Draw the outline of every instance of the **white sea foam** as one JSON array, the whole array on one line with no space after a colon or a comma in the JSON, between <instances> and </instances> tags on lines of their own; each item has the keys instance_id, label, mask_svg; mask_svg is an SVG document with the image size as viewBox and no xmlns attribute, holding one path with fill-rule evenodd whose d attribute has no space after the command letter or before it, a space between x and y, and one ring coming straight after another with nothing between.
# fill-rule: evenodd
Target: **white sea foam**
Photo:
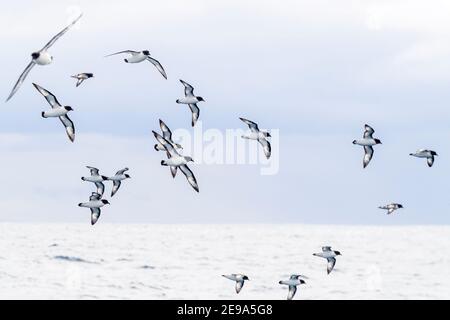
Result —
<instances>
[{"instance_id":1,"label":"white sea foam","mask_svg":"<svg viewBox=\"0 0 450 320\"><path fill-rule=\"evenodd\" d=\"M396 227L287 225L130 225L108 224L100 222L92 228L89 224L0 224L0 298L69 299L285 299L288 291L277 282L292 273L300 273L308 276L307 284L300 287L295 299L450 299L450 226L418 226ZM325 260L311 255L320 250L322 245L330 245L342 253L333 272L327 276ZM239 295L235 295L234 284L220 276L226 273L246 273L250 278Z\"/></svg>"}]
</instances>

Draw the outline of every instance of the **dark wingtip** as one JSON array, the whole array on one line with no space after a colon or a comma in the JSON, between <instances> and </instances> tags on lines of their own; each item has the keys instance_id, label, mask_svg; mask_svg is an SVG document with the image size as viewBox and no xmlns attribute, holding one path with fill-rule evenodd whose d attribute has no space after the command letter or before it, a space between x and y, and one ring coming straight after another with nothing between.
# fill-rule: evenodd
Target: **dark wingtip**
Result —
<instances>
[{"instance_id":1,"label":"dark wingtip","mask_svg":"<svg viewBox=\"0 0 450 320\"><path fill-rule=\"evenodd\" d=\"M157 143L156 145L155 143L154 148L156 151L159 151L157 147Z\"/></svg>"},{"instance_id":2,"label":"dark wingtip","mask_svg":"<svg viewBox=\"0 0 450 320\"><path fill-rule=\"evenodd\" d=\"M41 115L44 119L45 117L45 112L43 112L45 111L41 112Z\"/></svg>"}]
</instances>

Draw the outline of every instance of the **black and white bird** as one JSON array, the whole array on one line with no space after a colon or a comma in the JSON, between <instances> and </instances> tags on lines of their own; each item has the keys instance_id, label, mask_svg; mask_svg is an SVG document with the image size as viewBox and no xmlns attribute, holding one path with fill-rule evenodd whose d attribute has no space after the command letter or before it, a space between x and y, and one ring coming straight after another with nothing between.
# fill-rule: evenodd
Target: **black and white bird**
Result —
<instances>
[{"instance_id":1,"label":"black and white bird","mask_svg":"<svg viewBox=\"0 0 450 320\"><path fill-rule=\"evenodd\" d=\"M269 159L271 155L271 145L267 139L267 138L271 137L270 133L269 132L261 131L259 130L258 126L255 122L248 120L244 118L238 118L242 121L248 125L250 129L250 131L243 134L242 137L243 138L257 141L262 145L264 153L267 159Z\"/></svg>"},{"instance_id":2,"label":"black and white bird","mask_svg":"<svg viewBox=\"0 0 450 320\"><path fill-rule=\"evenodd\" d=\"M365 154L363 160L363 168L364 168L368 165L372 158L374 153L373 146L377 144L381 144L381 141L379 139L373 138L373 133L375 132L373 128L366 124L365 125L365 130L362 139L358 139L353 141L353 144L359 145L364 147L364 150Z\"/></svg>"},{"instance_id":3,"label":"black and white bird","mask_svg":"<svg viewBox=\"0 0 450 320\"><path fill-rule=\"evenodd\" d=\"M235 288L237 295L241 291L245 281L250 279L247 276L243 274L231 274L229 275L221 275L224 277L230 280L235 281Z\"/></svg>"},{"instance_id":4,"label":"black and white bird","mask_svg":"<svg viewBox=\"0 0 450 320\"><path fill-rule=\"evenodd\" d=\"M338 251L331 250L331 247L329 246L325 246L323 247L322 248L322 253L314 253L313 255L327 259L327 274L330 274L334 267L336 262L336 256L340 255L342 254Z\"/></svg>"},{"instance_id":5,"label":"black and white bird","mask_svg":"<svg viewBox=\"0 0 450 320\"><path fill-rule=\"evenodd\" d=\"M99 169L94 167L88 166L86 166L90 171L91 176L87 177L81 177L81 180L90 182L94 183L97 188L97 194L100 194L100 196L103 196L105 187L103 181L108 180L108 178L99 174Z\"/></svg>"},{"instance_id":6,"label":"black and white bird","mask_svg":"<svg viewBox=\"0 0 450 320\"><path fill-rule=\"evenodd\" d=\"M72 107L68 106L62 106L58 101L56 97L52 93L38 85L33 82L33 85L45 98L52 108L51 110L43 112L41 114L43 118L58 117L62 123L65 127L66 132L70 140L70 141L74 142L75 136L75 130L73 122L71 120L67 115L69 111L73 111Z\"/></svg>"},{"instance_id":7,"label":"black and white bird","mask_svg":"<svg viewBox=\"0 0 450 320\"><path fill-rule=\"evenodd\" d=\"M100 208L107 204L111 204L105 199L101 199L101 195L95 192L93 192L90 197L88 202L80 203L78 205L79 207L83 207L90 208L91 212L91 225L94 225L98 220L101 214L101 212Z\"/></svg>"},{"instance_id":8,"label":"black and white bird","mask_svg":"<svg viewBox=\"0 0 450 320\"><path fill-rule=\"evenodd\" d=\"M77 87L83 83L83 81L94 77L93 73L80 73L70 77L77 79L76 87Z\"/></svg>"},{"instance_id":9,"label":"black and white bird","mask_svg":"<svg viewBox=\"0 0 450 320\"><path fill-rule=\"evenodd\" d=\"M35 65L47 65L53 62L53 57L48 53L48 49L63 35L82 17L81 13L75 20L60 32L51 39L41 50L34 52L31 55L32 60L31 61L19 77L6 101L9 101L19 89L22 84L31 70Z\"/></svg>"},{"instance_id":10,"label":"black and white bird","mask_svg":"<svg viewBox=\"0 0 450 320\"><path fill-rule=\"evenodd\" d=\"M292 300L295 294L296 294L297 288L298 285L305 284L305 280L299 278L307 278L301 275L298 275L294 274L296 275L291 275L289 280L283 280L279 281L279 284L283 285L287 285L289 290L288 293L287 300Z\"/></svg>"},{"instance_id":11,"label":"black and white bird","mask_svg":"<svg viewBox=\"0 0 450 320\"><path fill-rule=\"evenodd\" d=\"M438 155L437 154L435 151L424 149L419 149L414 153L410 153L410 156L412 156L420 158L425 158L427 159L427 163L429 167L433 167L432 166L434 162L434 157Z\"/></svg>"},{"instance_id":12,"label":"black and white bird","mask_svg":"<svg viewBox=\"0 0 450 320\"><path fill-rule=\"evenodd\" d=\"M129 170L129 168L125 168L118 171L117 171L115 175L111 177L108 177L107 180L113 181L113 186L111 194L111 197L113 197L120 187L121 185L121 181L126 179L131 178L128 174L124 173Z\"/></svg>"},{"instance_id":13,"label":"black and white bird","mask_svg":"<svg viewBox=\"0 0 450 320\"><path fill-rule=\"evenodd\" d=\"M197 105L197 103L205 101L202 97L194 95L194 89L191 85L184 81L180 79L180 82L184 85L185 89L185 97L176 100L176 103L181 104L188 104L192 114L192 121L191 123L194 127L199 117L200 111L200 110Z\"/></svg>"},{"instance_id":14,"label":"black and white bird","mask_svg":"<svg viewBox=\"0 0 450 320\"><path fill-rule=\"evenodd\" d=\"M392 203L384 206L379 206L378 208L380 209L387 210L387 213L388 215L393 213L396 209L397 210L401 208L404 208L403 205L396 203Z\"/></svg>"},{"instance_id":15,"label":"black and white bird","mask_svg":"<svg viewBox=\"0 0 450 320\"><path fill-rule=\"evenodd\" d=\"M183 148L180 144L176 143L172 140L172 133L168 126L160 119L159 122L162 134L163 137L171 144L172 144L173 148L180 152ZM155 150L158 151L167 151L161 143L158 143L154 145ZM171 173L172 173L172 177L175 178L177 171L177 167L170 167ZM167 157L170 158L170 154L167 153Z\"/></svg>"},{"instance_id":16,"label":"black and white bird","mask_svg":"<svg viewBox=\"0 0 450 320\"><path fill-rule=\"evenodd\" d=\"M123 60L127 63L139 63L144 61L148 61L152 63L162 75L167 80L167 76L165 71L159 61L151 57L150 54L149 50L137 51L129 50L125 50L123 51L117 52L106 56L104 57L109 57L114 55L123 54L128 54L131 56L130 57Z\"/></svg>"},{"instance_id":17,"label":"black and white bird","mask_svg":"<svg viewBox=\"0 0 450 320\"><path fill-rule=\"evenodd\" d=\"M154 131L151 131L157 140L165 149L169 158L166 160L162 160L161 163L162 166L167 166L171 167L179 168L195 191L199 192L199 188L196 179L194 175L187 165L189 162L193 162L192 158L188 156L184 156L179 153L172 145L172 144L159 134Z\"/></svg>"}]
</instances>

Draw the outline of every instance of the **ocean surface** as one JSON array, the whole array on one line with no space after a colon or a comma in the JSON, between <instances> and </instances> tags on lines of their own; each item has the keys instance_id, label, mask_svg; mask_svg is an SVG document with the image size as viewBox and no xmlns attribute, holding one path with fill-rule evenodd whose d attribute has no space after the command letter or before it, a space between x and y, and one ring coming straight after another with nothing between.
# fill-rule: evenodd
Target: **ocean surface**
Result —
<instances>
[{"instance_id":1,"label":"ocean surface","mask_svg":"<svg viewBox=\"0 0 450 320\"><path fill-rule=\"evenodd\" d=\"M279 280L287 278L292 272L307 275L306 284L300 287L294 299L450 299L450 226L410 226L400 227L289 225L142 225L108 224L100 222L92 228L89 224L18 224L0 223L0 299L249 299L286 299L287 288L278 284ZM323 245L329 245L343 254L338 257L335 269L329 276L326 272L326 260L313 256L313 252L320 252ZM250 278L239 295L235 294L233 282L222 277L226 273L244 273Z\"/></svg>"}]
</instances>

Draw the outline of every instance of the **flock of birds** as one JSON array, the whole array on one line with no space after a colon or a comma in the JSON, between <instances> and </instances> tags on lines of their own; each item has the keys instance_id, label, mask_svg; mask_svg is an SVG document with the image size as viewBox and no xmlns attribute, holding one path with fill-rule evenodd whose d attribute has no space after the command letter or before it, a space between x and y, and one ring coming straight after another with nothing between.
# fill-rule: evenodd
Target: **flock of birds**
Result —
<instances>
[{"instance_id":1,"label":"flock of birds","mask_svg":"<svg viewBox=\"0 0 450 320\"><path fill-rule=\"evenodd\" d=\"M175 179L178 169L182 172L193 189L199 193L199 188L196 178L187 164L194 161L191 157L182 155L183 147L172 140L172 132L163 120L159 120L161 134L155 131L152 132L157 142L154 146L155 151L162 151L166 153L167 159L161 161L161 165L169 167L173 178ZM100 175L98 168L88 166L90 176L80 178L84 181L94 183L96 191L92 192L88 202L78 203L80 207L91 208L91 224L94 225L98 220L101 214L101 207L110 204L108 200L103 198L105 189L105 181L113 181L111 197L115 195L119 189L122 181L131 178L126 172L128 168L121 169L113 176L109 177ZM47 101L52 109L41 112L42 118L59 118L64 127L70 141L75 142L75 126L67 114L73 111L72 107L60 104L56 96L46 89L33 82L34 87ZM32 59L18 79L6 101L10 100L19 89L29 73L35 65L47 65L53 62L53 58L48 52L51 46L75 24L82 16L82 14L48 42L42 49L31 54ZM259 142L267 159L271 157L270 133L259 129L258 124L245 118L238 118L247 125L249 130L241 137ZM191 112L191 126L195 126L200 114L199 103L205 101L202 97L194 95L194 87L185 81L180 80L184 87L184 97L177 99L175 103L188 105ZM363 169L367 167L373 157L374 151L373 146L381 144L380 140L373 137L374 129L366 124L362 139L353 140L353 144L364 147ZM150 56L150 52L146 50L140 51L126 50L107 55L107 57L123 54L129 55L124 61L128 63L139 63L147 61L153 64L163 77L167 80L167 74L159 61ZM314 253L315 256L327 259L327 273L330 274L336 264L336 258L341 252L332 250L330 246L324 246L321 253ZM279 281L279 284L288 286L289 291L287 299L291 300L294 296L298 286L305 283L302 275L294 274L287 280ZM427 159L428 166L432 167L437 152L430 150L420 149L410 155L415 157ZM235 290L238 294L243 287L245 281L250 280L245 274L230 274L223 277L236 282ZM85 81L94 77L94 73L80 73L71 77L77 80L76 87L80 86ZM397 203L392 203L378 208L386 210L389 215L403 206Z\"/></svg>"}]
</instances>

